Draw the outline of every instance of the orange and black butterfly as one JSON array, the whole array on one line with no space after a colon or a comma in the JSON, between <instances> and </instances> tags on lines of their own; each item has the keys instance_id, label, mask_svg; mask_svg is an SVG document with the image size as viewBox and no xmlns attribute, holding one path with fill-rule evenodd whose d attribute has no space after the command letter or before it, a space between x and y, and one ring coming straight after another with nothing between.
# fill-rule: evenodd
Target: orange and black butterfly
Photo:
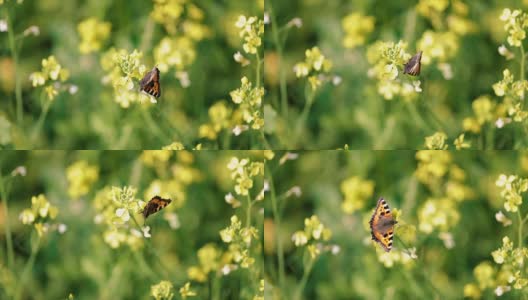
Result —
<instances>
[{"instance_id":1,"label":"orange and black butterfly","mask_svg":"<svg viewBox=\"0 0 528 300\"><path fill-rule=\"evenodd\" d=\"M411 58L404 66L404 74L408 74L414 76L416 76L420 74L421 65L422 51L420 51L412 57Z\"/></svg>"},{"instance_id":2,"label":"orange and black butterfly","mask_svg":"<svg viewBox=\"0 0 528 300\"><path fill-rule=\"evenodd\" d=\"M380 244L384 249L387 253L391 250L393 242L394 230L394 225L398 223L393 217L388 205L384 199L380 198L377 203L374 213L370 220L370 224L372 239Z\"/></svg>"},{"instance_id":3,"label":"orange and black butterfly","mask_svg":"<svg viewBox=\"0 0 528 300\"><path fill-rule=\"evenodd\" d=\"M160 75L159 77L160 72L158 68L156 67L155 67L150 71L141 79L140 84L140 91L143 91L150 95L154 96L155 98L159 98L161 94L161 92L159 80Z\"/></svg>"},{"instance_id":4,"label":"orange and black butterfly","mask_svg":"<svg viewBox=\"0 0 528 300\"><path fill-rule=\"evenodd\" d=\"M145 219L149 217L148 216L157 212L164 208L169 204L170 204L172 200L170 199L166 199L162 198L159 196L154 196L147 204L144 208L142 213Z\"/></svg>"}]
</instances>

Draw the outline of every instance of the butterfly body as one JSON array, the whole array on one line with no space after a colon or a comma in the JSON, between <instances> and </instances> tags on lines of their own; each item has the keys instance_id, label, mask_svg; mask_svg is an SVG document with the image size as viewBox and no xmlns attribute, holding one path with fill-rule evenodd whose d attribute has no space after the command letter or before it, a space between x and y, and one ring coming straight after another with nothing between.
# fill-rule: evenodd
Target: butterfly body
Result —
<instances>
[{"instance_id":1,"label":"butterfly body","mask_svg":"<svg viewBox=\"0 0 528 300\"><path fill-rule=\"evenodd\" d=\"M145 219L149 217L148 216L157 212L164 208L169 204L170 204L172 200L170 199L166 199L162 198L159 196L154 196L147 204L144 208L142 212L143 215Z\"/></svg>"},{"instance_id":2,"label":"butterfly body","mask_svg":"<svg viewBox=\"0 0 528 300\"><path fill-rule=\"evenodd\" d=\"M413 76L417 76L420 74L421 66L422 51L420 51L412 57L411 58L404 66L404 74L408 74Z\"/></svg>"},{"instance_id":3,"label":"butterfly body","mask_svg":"<svg viewBox=\"0 0 528 300\"><path fill-rule=\"evenodd\" d=\"M398 223L393 217L392 213L388 205L384 199L380 198L377 203L376 209L369 222L371 230L372 240L376 241L383 247L386 252L389 252L392 248L393 239L394 233L394 225Z\"/></svg>"},{"instance_id":4,"label":"butterfly body","mask_svg":"<svg viewBox=\"0 0 528 300\"><path fill-rule=\"evenodd\" d=\"M141 79L140 84L140 91L143 91L148 94L151 95L156 98L159 98L161 94L161 90L159 81L160 73L159 68L155 67L150 71Z\"/></svg>"}]
</instances>

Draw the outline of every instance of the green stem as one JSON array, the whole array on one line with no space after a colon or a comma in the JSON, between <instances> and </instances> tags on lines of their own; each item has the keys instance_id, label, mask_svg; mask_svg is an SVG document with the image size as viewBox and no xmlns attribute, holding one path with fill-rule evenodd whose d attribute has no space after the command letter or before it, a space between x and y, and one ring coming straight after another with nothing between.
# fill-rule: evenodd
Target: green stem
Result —
<instances>
[{"instance_id":1,"label":"green stem","mask_svg":"<svg viewBox=\"0 0 528 300\"><path fill-rule=\"evenodd\" d=\"M525 52L522 42L521 44L521 58L520 75L520 80L523 81L525 77Z\"/></svg>"},{"instance_id":2,"label":"green stem","mask_svg":"<svg viewBox=\"0 0 528 300\"><path fill-rule=\"evenodd\" d=\"M6 13L6 17L8 26L8 35L9 45L13 60L13 67L15 83L16 112L17 124L21 127L23 119L22 94L21 83L20 84L18 65L18 52L17 52L15 36L13 24L9 13Z\"/></svg>"},{"instance_id":3,"label":"green stem","mask_svg":"<svg viewBox=\"0 0 528 300\"><path fill-rule=\"evenodd\" d=\"M14 299L17 300L21 299L24 286L32 269L40 246L41 238L39 235L36 242L32 245L32 249L30 257L25 266L20 279Z\"/></svg>"},{"instance_id":4,"label":"green stem","mask_svg":"<svg viewBox=\"0 0 528 300\"><path fill-rule=\"evenodd\" d=\"M256 57L257 62L256 73L256 86L258 89L261 85L261 64L262 64L260 56L257 50Z\"/></svg>"},{"instance_id":5,"label":"green stem","mask_svg":"<svg viewBox=\"0 0 528 300\"><path fill-rule=\"evenodd\" d=\"M147 125L154 134L155 135L164 143L171 140L170 137L166 136L154 121L149 111L146 109L148 108L140 107L141 112L147 124Z\"/></svg>"},{"instance_id":6,"label":"green stem","mask_svg":"<svg viewBox=\"0 0 528 300\"><path fill-rule=\"evenodd\" d=\"M37 139L38 135L42 129L45 119L48 113L50 107L53 100L42 100L46 102L45 103L38 120L37 123L33 129L32 133L30 137L31 140L33 144L36 142L36 137ZM43 93L40 95L44 95Z\"/></svg>"},{"instance_id":7,"label":"green stem","mask_svg":"<svg viewBox=\"0 0 528 300\"><path fill-rule=\"evenodd\" d=\"M286 75L284 71L282 60L283 60L283 50L279 35L279 31L277 25L277 21L272 7L271 0L266 3L270 14L271 22L271 27L273 39L277 52L279 70L279 84L281 103L281 110L284 116L284 119L287 120L288 116L287 88Z\"/></svg>"},{"instance_id":8,"label":"green stem","mask_svg":"<svg viewBox=\"0 0 528 300\"><path fill-rule=\"evenodd\" d=\"M251 225L251 215L252 203L251 198L249 192L246 198L247 200L247 204L246 221L246 226L248 229Z\"/></svg>"},{"instance_id":9,"label":"green stem","mask_svg":"<svg viewBox=\"0 0 528 300\"><path fill-rule=\"evenodd\" d=\"M307 282L312 269L315 262L315 259L309 258L308 265L305 267L302 279L297 288L293 299L296 300L300 300L301 298Z\"/></svg>"},{"instance_id":10,"label":"green stem","mask_svg":"<svg viewBox=\"0 0 528 300\"><path fill-rule=\"evenodd\" d=\"M8 210L8 190L4 178L0 172L0 194L3 206L5 217L4 215L5 225L6 244L7 252L7 259L8 259L7 263L8 269L13 270L14 262L14 253L12 239L12 235L10 227L10 222Z\"/></svg>"},{"instance_id":11,"label":"green stem","mask_svg":"<svg viewBox=\"0 0 528 300\"><path fill-rule=\"evenodd\" d=\"M281 222L280 215L278 210L277 199L272 174L268 168L267 172L269 175L268 180L270 187L270 194L272 206L272 211L274 219L275 224L274 229L275 227L275 234L277 246L277 254L279 273L279 288L282 293L284 286L285 271L284 262L284 255L282 242L280 230L281 230Z\"/></svg>"},{"instance_id":12,"label":"green stem","mask_svg":"<svg viewBox=\"0 0 528 300\"><path fill-rule=\"evenodd\" d=\"M270 145L265 136L264 130L261 127L260 134L262 142L264 145L264 149L272 149Z\"/></svg>"},{"instance_id":13,"label":"green stem","mask_svg":"<svg viewBox=\"0 0 528 300\"><path fill-rule=\"evenodd\" d=\"M519 222L518 227L518 240L519 248L522 248L523 246L523 237L522 233L523 227L523 220L520 212L518 209L517 213Z\"/></svg>"},{"instance_id":14,"label":"green stem","mask_svg":"<svg viewBox=\"0 0 528 300\"><path fill-rule=\"evenodd\" d=\"M302 132L302 128L305 124L307 121L309 113L313 104L315 95L314 91L306 91L305 95L306 101L302 112L297 122L295 130L296 136L295 141L298 142ZM306 90L308 89L308 87L307 86Z\"/></svg>"}]
</instances>

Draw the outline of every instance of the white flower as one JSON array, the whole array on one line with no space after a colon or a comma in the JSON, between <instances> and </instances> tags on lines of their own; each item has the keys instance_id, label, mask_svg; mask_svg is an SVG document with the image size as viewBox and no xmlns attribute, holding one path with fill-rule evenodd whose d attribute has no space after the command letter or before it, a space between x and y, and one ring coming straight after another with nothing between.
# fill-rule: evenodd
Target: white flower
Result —
<instances>
[{"instance_id":1,"label":"white flower","mask_svg":"<svg viewBox=\"0 0 528 300\"><path fill-rule=\"evenodd\" d=\"M2 19L1 21L0 19L0 32L7 32L8 30L8 26L7 21Z\"/></svg>"},{"instance_id":2,"label":"white flower","mask_svg":"<svg viewBox=\"0 0 528 300\"><path fill-rule=\"evenodd\" d=\"M501 223L506 227L512 224L512 221L505 216L502 211L500 211L495 214L495 216L496 220Z\"/></svg>"},{"instance_id":3,"label":"white flower","mask_svg":"<svg viewBox=\"0 0 528 300\"><path fill-rule=\"evenodd\" d=\"M290 160L296 160L298 158L298 154L296 153L286 152L288 153L284 154L282 158L280 159L279 164L282 165L287 161Z\"/></svg>"},{"instance_id":4,"label":"white flower","mask_svg":"<svg viewBox=\"0 0 528 300\"><path fill-rule=\"evenodd\" d=\"M58 227L58 231L60 234L64 234L67 230L67 225L63 224L59 224Z\"/></svg>"},{"instance_id":5,"label":"white flower","mask_svg":"<svg viewBox=\"0 0 528 300\"><path fill-rule=\"evenodd\" d=\"M116 211L116 216L122 219L124 223L125 222L126 222L130 219L130 215L127 209L123 208L118 208Z\"/></svg>"},{"instance_id":6,"label":"white flower","mask_svg":"<svg viewBox=\"0 0 528 300\"><path fill-rule=\"evenodd\" d=\"M177 214L173 212L169 212L164 214L164 219L168 222L171 229L178 229L181 225Z\"/></svg>"},{"instance_id":7,"label":"white flower","mask_svg":"<svg viewBox=\"0 0 528 300\"><path fill-rule=\"evenodd\" d=\"M144 226L146 227L142 227L143 235L145 238L149 238L151 237L150 230L150 226Z\"/></svg>"},{"instance_id":8,"label":"white flower","mask_svg":"<svg viewBox=\"0 0 528 300\"><path fill-rule=\"evenodd\" d=\"M305 245L308 241L308 237L306 235L304 231L296 231L292 236L292 240L293 242L297 247Z\"/></svg>"}]
</instances>

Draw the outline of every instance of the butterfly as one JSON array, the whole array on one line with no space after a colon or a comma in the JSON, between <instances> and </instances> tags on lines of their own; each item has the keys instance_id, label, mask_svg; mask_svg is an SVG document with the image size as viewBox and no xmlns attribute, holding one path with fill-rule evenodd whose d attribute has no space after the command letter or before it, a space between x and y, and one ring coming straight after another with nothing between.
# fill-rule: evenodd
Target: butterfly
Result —
<instances>
[{"instance_id":1,"label":"butterfly","mask_svg":"<svg viewBox=\"0 0 528 300\"><path fill-rule=\"evenodd\" d=\"M170 199L166 199L162 198L159 196L154 196L147 204L144 208L142 213L145 219L149 217L148 216L157 212L164 208L169 204L170 204L172 200Z\"/></svg>"},{"instance_id":2,"label":"butterfly","mask_svg":"<svg viewBox=\"0 0 528 300\"><path fill-rule=\"evenodd\" d=\"M159 98L161 94L161 92L159 80L159 76L160 72L158 68L156 67L155 67L150 71L141 79L140 84L140 91L143 91L150 95L154 96L155 98Z\"/></svg>"},{"instance_id":3,"label":"butterfly","mask_svg":"<svg viewBox=\"0 0 528 300\"><path fill-rule=\"evenodd\" d=\"M394 225L398 223L393 217L388 205L384 199L380 198L377 203L374 213L370 220L370 224L372 239L377 242L383 247L386 252L388 252L392 249L394 230Z\"/></svg>"},{"instance_id":4,"label":"butterfly","mask_svg":"<svg viewBox=\"0 0 528 300\"><path fill-rule=\"evenodd\" d=\"M404 66L404 74L408 74L414 76L416 76L420 74L421 64L422 51L420 51L412 57L411 58Z\"/></svg>"}]
</instances>

